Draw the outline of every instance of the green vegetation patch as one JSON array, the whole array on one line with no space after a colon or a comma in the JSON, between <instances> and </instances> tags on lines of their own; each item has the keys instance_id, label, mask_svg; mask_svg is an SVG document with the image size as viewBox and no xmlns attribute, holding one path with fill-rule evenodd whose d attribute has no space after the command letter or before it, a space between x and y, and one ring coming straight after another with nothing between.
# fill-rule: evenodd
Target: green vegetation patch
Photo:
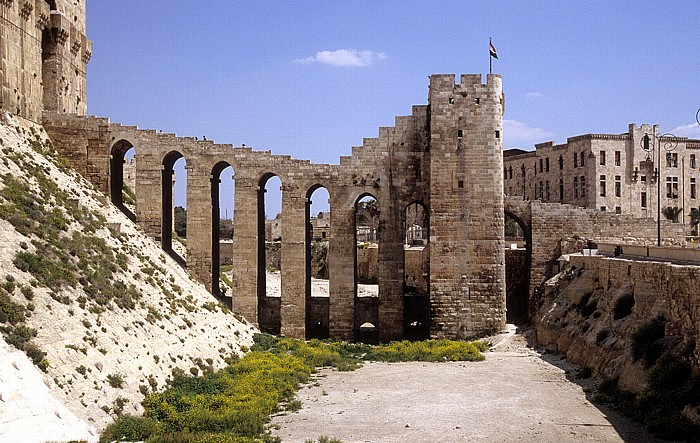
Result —
<instances>
[{"instance_id":1,"label":"green vegetation patch","mask_svg":"<svg viewBox=\"0 0 700 443\"><path fill-rule=\"evenodd\" d=\"M302 406L294 397L299 385L309 380L310 374L320 367L331 367L341 370L352 370L358 368L364 360L397 361L470 361L481 360L488 345L481 342L462 342L443 340L431 340L423 342L398 342L378 346L314 340L308 342L256 333L251 351L242 359L233 359L225 369L199 376L176 375L164 391L147 395L142 404L145 410L144 417L122 416L106 428L101 437L101 443L116 440L143 440L149 443L164 442L229 442L242 443L275 442L280 440L270 435L265 428L271 414L284 410L297 410Z\"/></svg>"},{"instance_id":2,"label":"green vegetation patch","mask_svg":"<svg viewBox=\"0 0 700 443\"><path fill-rule=\"evenodd\" d=\"M405 341L395 342L385 345L371 347L364 359L388 362L417 361L431 362L452 361L481 361L485 358L483 354L488 348L488 344L480 341L468 342L445 340L427 340L423 341Z\"/></svg>"}]
</instances>

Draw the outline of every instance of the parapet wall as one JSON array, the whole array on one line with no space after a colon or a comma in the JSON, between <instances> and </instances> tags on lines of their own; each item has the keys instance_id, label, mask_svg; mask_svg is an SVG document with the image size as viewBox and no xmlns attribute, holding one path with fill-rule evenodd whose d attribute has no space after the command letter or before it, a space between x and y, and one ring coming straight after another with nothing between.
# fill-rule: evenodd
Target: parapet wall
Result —
<instances>
[{"instance_id":1,"label":"parapet wall","mask_svg":"<svg viewBox=\"0 0 700 443\"><path fill-rule=\"evenodd\" d=\"M630 349L630 342L635 331L656 318L661 317L665 319L666 344L678 343L686 345L691 353L692 366L697 370L700 366L700 347L695 345L700 333L700 266L696 266L595 256L571 255L569 265L573 270L570 279L551 281L546 291L545 302L536 318L538 343L548 346L554 346L572 362L593 369L594 374L600 373L609 378L619 378L622 389L638 392L644 390L648 379L641 361L633 359ZM592 307L587 314L584 305ZM565 314L569 311L582 314Z\"/></svg>"},{"instance_id":2,"label":"parapet wall","mask_svg":"<svg viewBox=\"0 0 700 443\"><path fill-rule=\"evenodd\" d=\"M657 225L654 220L577 207L571 205L533 201L531 205L532 229L532 243L533 247L532 258L533 267L532 271L533 283L539 284L554 274L548 271L547 263L557 260L560 255L579 251L581 245L587 241L622 244L655 245L657 240ZM662 243L668 245L681 245L685 243L683 225L662 220ZM573 239L584 242L569 242Z\"/></svg>"}]
</instances>

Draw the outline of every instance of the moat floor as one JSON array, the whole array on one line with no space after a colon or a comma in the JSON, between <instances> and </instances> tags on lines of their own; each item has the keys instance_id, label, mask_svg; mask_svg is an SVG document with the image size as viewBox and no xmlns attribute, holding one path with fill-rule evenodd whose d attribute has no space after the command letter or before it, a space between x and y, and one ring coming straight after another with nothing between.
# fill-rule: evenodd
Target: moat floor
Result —
<instances>
[{"instance_id":1,"label":"moat floor","mask_svg":"<svg viewBox=\"0 0 700 443\"><path fill-rule=\"evenodd\" d=\"M354 372L322 371L317 379L299 391L298 396L303 405L301 411L275 417L272 422L273 427L280 427L275 431L286 443L299 442L324 435L341 439L344 443L361 442L383 443L456 442L476 441L497 442L565 442L573 441L600 442L657 442L645 433L642 427L607 409L602 410L588 401L582 387L566 378L574 379L575 367L555 356L543 356L526 346L524 338L511 331L494 338L496 345L483 363L371 363Z\"/></svg>"}]
</instances>

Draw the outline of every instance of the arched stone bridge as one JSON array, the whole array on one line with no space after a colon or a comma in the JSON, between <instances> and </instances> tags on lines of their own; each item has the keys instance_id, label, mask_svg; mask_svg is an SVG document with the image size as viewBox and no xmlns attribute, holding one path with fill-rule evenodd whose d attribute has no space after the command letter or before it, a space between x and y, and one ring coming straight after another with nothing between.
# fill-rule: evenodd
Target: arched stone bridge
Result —
<instances>
[{"instance_id":1,"label":"arched stone bridge","mask_svg":"<svg viewBox=\"0 0 700 443\"><path fill-rule=\"evenodd\" d=\"M412 116L397 117L395 126L379 128L379 137L364 140L363 146L354 148L351 156L341 157L339 165L319 165L282 156L112 123L107 119L46 113L43 124L58 149L83 174L121 208L122 161L127 150L135 146L137 155L135 178L136 210L131 216L150 236L161 241L168 252L172 244L172 166L182 156L187 165L187 268L216 293L218 288L219 175L229 165L235 171L233 308L252 322L262 324L278 315L281 333L299 338L308 335L310 321L323 322L333 338L356 339L364 322L376 324L380 340L402 338L410 325L421 325L424 335L459 337L502 327L505 322L503 248L502 144L502 97L500 76L490 75L484 85L479 75L463 75L458 84L452 75L433 75L430 79L429 105L413 107ZM311 193L319 187L325 187L330 195L329 298L320 318L311 318L309 229L308 220ZM429 263L424 275L430 288L420 309L406 310L403 252L406 207L416 201L427 209L430 228ZM356 297L355 253L356 249L355 206L367 194L376 198L379 206L379 297L372 302ZM277 175L282 183L282 282L279 315L272 312L275 304L265 296L265 249L263 195L267 179Z\"/></svg>"}]
</instances>

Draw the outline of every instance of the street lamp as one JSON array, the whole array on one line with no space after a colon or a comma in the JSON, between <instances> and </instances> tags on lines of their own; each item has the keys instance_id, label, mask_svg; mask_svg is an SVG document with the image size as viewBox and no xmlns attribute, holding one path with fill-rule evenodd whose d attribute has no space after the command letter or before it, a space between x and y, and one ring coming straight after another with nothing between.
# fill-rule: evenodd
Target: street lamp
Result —
<instances>
[{"instance_id":1,"label":"street lamp","mask_svg":"<svg viewBox=\"0 0 700 443\"><path fill-rule=\"evenodd\" d=\"M647 133L641 138L640 143L642 149L647 152L646 161L650 168L654 162L654 154L657 153L658 160L653 172L653 175L657 182L657 246L661 246L661 168L661 152L663 151L669 154L678 147L678 138L672 134L668 133L659 135L654 131L651 135ZM700 109L697 113L700 114Z\"/></svg>"}]
</instances>

